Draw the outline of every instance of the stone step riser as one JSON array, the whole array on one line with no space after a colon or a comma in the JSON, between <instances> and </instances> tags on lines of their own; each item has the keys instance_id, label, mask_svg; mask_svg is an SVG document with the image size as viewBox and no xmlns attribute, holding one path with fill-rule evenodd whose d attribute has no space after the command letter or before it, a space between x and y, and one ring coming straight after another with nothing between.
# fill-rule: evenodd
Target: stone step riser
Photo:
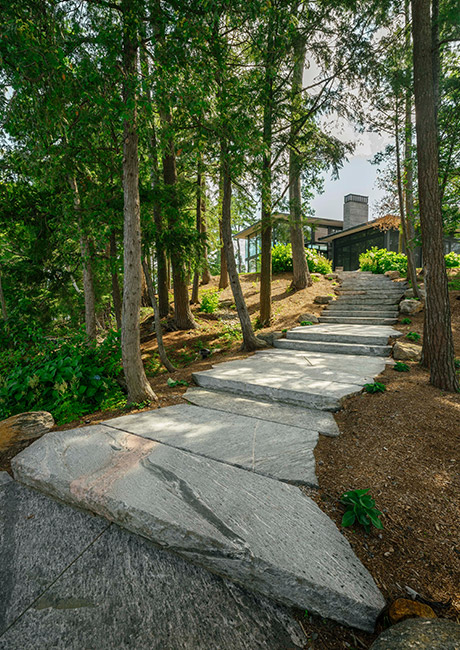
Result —
<instances>
[{"instance_id":1,"label":"stone step riser","mask_svg":"<svg viewBox=\"0 0 460 650\"><path fill-rule=\"evenodd\" d=\"M345 301L338 300L329 304L328 308L351 309L358 309L366 311L376 311L380 310L391 311L397 311L398 307L396 303L386 303L378 302L366 303L362 302L352 303Z\"/></svg>"},{"instance_id":2,"label":"stone step riser","mask_svg":"<svg viewBox=\"0 0 460 650\"><path fill-rule=\"evenodd\" d=\"M337 300L328 304L346 304L353 305L357 304L378 305L397 305L400 301L400 297L396 298L383 298L380 300L374 297L360 296L347 297L343 296L338 298Z\"/></svg>"},{"instance_id":3,"label":"stone step riser","mask_svg":"<svg viewBox=\"0 0 460 650\"><path fill-rule=\"evenodd\" d=\"M359 341L360 344L382 346L386 346L388 342L388 336L360 336L358 337L353 335L339 334L315 333L316 332L307 333L291 331L286 333L286 340L312 341L338 343L348 343L353 344Z\"/></svg>"},{"instance_id":4,"label":"stone step riser","mask_svg":"<svg viewBox=\"0 0 460 650\"><path fill-rule=\"evenodd\" d=\"M320 317L320 323L354 324L384 325L392 325L396 323L397 319L364 318L356 317L326 317Z\"/></svg>"},{"instance_id":5,"label":"stone step riser","mask_svg":"<svg viewBox=\"0 0 460 650\"><path fill-rule=\"evenodd\" d=\"M398 318L398 312L391 311L389 312L371 310L373 311L364 311L352 309L348 310L335 310L327 309L322 312L322 316L347 317L352 317L387 318Z\"/></svg>"},{"instance_id":6,"label":"stone step riser","mask_svg":"<svg viewBox=\"0 0 460 650\"><path fill-rule=\"evenodd\" d=\"M324 352L329 353L357 355L370 356L380 356L382 357L389 356L391 350L391 346L374 346L358 344L349 344L325 342L285 340L282 339L275 342L275 347L287 349Z\"/></svg>"}]
</instances>

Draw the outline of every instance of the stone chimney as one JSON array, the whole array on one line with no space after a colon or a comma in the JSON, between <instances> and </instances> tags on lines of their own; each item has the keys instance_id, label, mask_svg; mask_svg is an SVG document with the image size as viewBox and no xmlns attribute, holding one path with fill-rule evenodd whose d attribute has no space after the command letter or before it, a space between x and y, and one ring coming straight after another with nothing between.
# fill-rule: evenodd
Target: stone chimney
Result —
<instances>
[{"instance_id":1,"label":"stone chimney","mask_svg":"<svg viewBox=\"0 0 460 650\"><path fill-rule=\"evenodd\" d=\"M345 230L352 227L363 224L368 222L368 197L354 194L349 194L344 197L343 218L343 229Z\"/></svg>"}]
</instances>

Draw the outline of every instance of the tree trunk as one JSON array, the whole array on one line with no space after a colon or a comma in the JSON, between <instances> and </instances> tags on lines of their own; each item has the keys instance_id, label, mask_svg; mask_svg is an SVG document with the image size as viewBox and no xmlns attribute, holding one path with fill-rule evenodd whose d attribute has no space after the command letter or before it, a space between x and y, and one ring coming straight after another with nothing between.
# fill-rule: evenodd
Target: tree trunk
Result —
<instances>
[{"instance_id":1,"label":"tree trunk","mask_svg":"<svg viewBox=\"0 0 460 650\"><path fill-rule=\"evenodd\" d=\"M258 348L265 347L265 342L255 337L248 310L245 301L238 275L234 253L231 226L231 195L232 189L229 163L227 159L228 153L227 148L224 142L221 149L222 155L222 174L223 186L222 209L222 233L224 249L225 250L230 283L242 330L243 338L243 348L248 351L252 351Z\"/></svg>"},{"instance_id":2,"label":"tree trunk","mask_svg":"<svg viewBox=\"0 0 460 650\"><path fill-rule=\"evenodd\" d=\"M208 284L211 280L211 275L209 270L208 253L207 231L206 212L206 181L204 173L202 176L202 180L201 199L202 203L201 208L201 230L204 237L204 267L201 280L201 284Z\"/></svg>"},{"instance_id":3,"label":"tree trunk","mask_svg":"<svg viewBox=\"0 0 460 650\"><path fill-rule=\"evenodd\" d=\"M196 225L197 231L201 236L202 230L202 217L201 213L202 205L202 199L201 195L202 187L202 173L201 169L202 165L201 160L199 160L198 165L197 173L196 190ZM199 275L198 271L195 271L193 280L193 284L190 304L194 304L198 303Z\"/></svg>"},{"instance_id":4,"label":"tree trunk","mask_svg":"<svg viewBox=\"0 0 460 650\"><path fill-rule=\"evenodd\" d=\"M293 266L293 279L290 287L295 290L300 290L312 285L312 280L310 274L306 257L302 219L301 182L301 159L295 148L295 142L297 134L296 120L298 116L301 99L301 93L303 86L303 74L306 48L303 40L298 40L294 47L294 65L292 81L291 136L291 146L289 152L289 199L290 221L290 238L292 250Z\"/></svg>"},{"instance_id":5,"label":"tree trunk","mask_svg":"<svg viewBox=\"0 0 460 650\"><path fill-rule=\"evenodd\" d=\"M82 209L80 196L77 181L74 175L69 175L68 182L73 194L73 200L74 210L77 220L80 236L80 251L82 262L83 287L84 291L85 315L85 326L86 334L89 340L96 340L96 334L95 297L92 263L92 252L90 243L88 238L84 231L82 221Z\"/></svg>"},{"instance_id":6,"label":"tree trunk","mask_svg":"<svg viewBox=\"0 0 460 650\"><path fill-rule=\"evenodd\" d=\"M3 320L6 322L8 318L6 303L3 290L1 272L0 274L0 306Z\"/></svg>"},{"instance_id":7,"label":"tree trunk","mask_svg":"<svg viewBox=\"0 0 460 650\"><path fill-rule=\"evenodd\" d=\"M418 187L424 263L424 271L426 295L426 310L422 358L424 365L430 367L430 383L441 389L451 391L459 391L459 385L454 364L454 354L448 286L444 256L442 215L439 197L438 172L438 150L432 56L430 0L412 0L412 19L414 80L417 144L418 164Z\"/></svg>"},{"instance_id":8,"label":"tree trunk","mask_svg":"<svg viewBox=\"0 0 460 650\"><path fill-rule=\"evenodd\" d=\"M163 336L159 312L158 306L155 293L155 288L150 273L147 262L144 257L142 263L143 269L149 293L150 300L152 304L154 312L154 319L158 350L161 362L169 372L174 372L175 368L168 359L164 345Z\"/></svg>"},{"instance_id":9,"label":"tree trunk","mask_svg":"<svg viewBox=\"0 0 460 650\"><path fill-rule=\"evenodd\" d=\"M188 287L188 280L184 262L180 252L173 246L171 252L172 277L173 281L174 295L175 324L179 330L196 328L196 324L193 317L190 307ZM170 135L167 141L167 149L163 157L163 171L164 183L169 189L168 222L169 229L173 232L178 230L180 217L180 212L177 195L177 181L176 162L173 137ZM160 116L166 128L169 129L172 123L172 118L170 112L160 108Z\"/></svg>"},{"instance_id":10,"label":"tree trunk","mask_svg":"<svg viewBox=\"0 0 460 650\"><path fill-rule=\"evenodd\" d=\"M117 262L117 248L115 231L112 229L110 236L110 265L112 289L112 296L116 320L117 325L117 329L121 329L122 302L120 289L117 270L116 268Z\"/></svg>"},{"instance_id":11,"label":"tree trunk","mask_svg":"<svg viewBox=\"0 0 460 650\"><path fill-rule=\"evenodd\" d=\"M146 377L141 357L139 316L140 312L142 282L139 177L136 93L137 63L137 32L135 8L131 0L122 0L123 30L123 98L125 109L123 141L123 184L124 206L124 276L121 335L123 368L128 391L128 401L137 403L157 399Z\"/></svg>"}]
</instances>

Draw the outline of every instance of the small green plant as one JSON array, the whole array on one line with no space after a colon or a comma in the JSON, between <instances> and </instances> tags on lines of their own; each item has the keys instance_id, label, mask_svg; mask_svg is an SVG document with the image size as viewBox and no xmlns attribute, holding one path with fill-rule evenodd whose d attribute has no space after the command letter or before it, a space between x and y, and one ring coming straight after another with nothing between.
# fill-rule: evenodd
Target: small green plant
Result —
<instances>
[{"instance_id":1,"label":"small green plant","mask_svg":"<svg viewBox=\"0 0 460 650\"><path fill-rule=\"evenodd\" d=\"M455 358L454 361L454 366L456 369L460 369L460 358Z\"/></svg>"},{"instance_id":2,"label":"small green plant","mask_svg":"<svg viewBox=\"0 0 460 650\"><path fill-rule=\"evenodd\" d=\"M203 292L201 299L200 311L207 313L214 313L218 309L219 303L219 295L218 291L212 290L207 291Z\"/></svg>"},{"instance_id":3,"label":"small green plant","mask_svg":"<svg viewBox=\"0 0 460 650\"><path fill-rule=\"evenodd\" d=\"M187 386L189 385L187 381L183 380L173 380L170 376L167 381L167 385L172 388L178 386Z\"/></svg>"},{"instance_id":4,"label":"small green plant","mask_svg":"<svg viewBox=\"0 0 460 650\"><path fill-rule=\"evenodd\" d=\"M386 387L385 384L379 382L375 382L373 383L369 383L365 384L364 388L366 392L371 394L378 393L382 393L386 391Z\"/></svg>"},{"instance_id":5,"label":"small green plant","mask_svg":"<svg viewBox=\"0 0 460 650\"><path fill-rule=\"evenodd\" d=\"M287 333L288 329L286 328L285 328L281 330L282 332L283 333Z\"/></svg>"},{"instance_id":6,"label":"small green plant","mask_svg":"<svg viewBox=\"0 0 460 650\"><path fill-rule=\"evenodd\" d=\"M412 322L410 318L404 318L401 320L401 324L408 325L410 325Z\"/></svg>"},{"instance_id":7,"label":"small green plant","mask_svg":"<svg viewBox=\"0 0 460 650\"><path fill-rule=\"evenodd\" d=\"M421 339L421 335L415 332L409 332L406 336L405 338L412 341L418 341Z\"/></svg>"},{"instance_id":8,"label":"small green plant","mask_svg":"<svg viewBox=\"0 0 460 650\"><path fill-rule=\"evenodd\" d=\"M408 372L410 369L408 365L402 362L398 361L397 361L393 367L394 370L400 372Z\"/></svg>"},{"instance_id":9,"label":"small green plant","mask_svg":"<svg viewBox=\"0 0 460 650\"><path fill-rule=\"evenodd\" d=\"M317 277L317 276L311 276L312 282L318 282L322 279Z\"/></svg>"},{"instance_id":10,"label":"small green plant","mask_svg":"<svg viewBox=\"0 0 460 650\"><path fill-rule=\"evenodd\" d=\"M449 268L453 268L460 267L460 253L456 253L452 250L451 252L445 255L446 267Z\"/></svg>"},{"instance_id":11,"label":"small green plant","mask_svg":"<svg viewBox=\"0 0 460 650\"><path fill-rule=\"evenodd\" d=\"M300 325L303 326L309 326L313 325L313 322L309 321L301 321Z\"/></svg>"},{"instance_id":12,"label":"small green plant","mask_svg":"<svg viewBox=\"0 0 460 650\"><path fill-rule=\"evenodd\" d=\"M363 489L359 490L353 490L343 493L339 501L347 507L342 519L342 526L347 527L351 526L356 522L362 525L369 534L371 525L378 529L383 529L383 525L379 516L382 514L375 506L375 501L368 493L370 489Z\"/></svg>"}]
</instances>

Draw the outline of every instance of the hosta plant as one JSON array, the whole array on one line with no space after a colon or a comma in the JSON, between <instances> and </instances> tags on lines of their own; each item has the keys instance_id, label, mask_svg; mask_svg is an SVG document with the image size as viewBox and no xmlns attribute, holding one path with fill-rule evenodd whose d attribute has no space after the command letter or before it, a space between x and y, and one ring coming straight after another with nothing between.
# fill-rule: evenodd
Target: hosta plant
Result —
<instances>
[{"instance_id":1,"label":"hosta plant","mask_svg":"<svg viewBox=\"0 0 460 650\"><path fill-rule=\"evenodd\" d=\"M362 525L368 534L372 525L378 529L383 529L383 525L379 517L382 513L375 507L375 501L368 493L370 489L363 489L348 491L342 494L340 501L347 507L342 519L342 526L347 527L351 526L356 522Z\"/></svg>"},{"instance_id":2,"label":"hosta plant","mask_svg":"<svg viewBox=\"0 0 460 650\"><path fill-rule=\"evenodd\" d=\"M386 388L385 384L378 382L373 382L375 383L371 383L365 384L364 389L365 389L367 393L378 393L382 392L383 393L386 389Z\"/></svg>"},{"instance_id":3,"label":"hosta plant","mask_svg":"<svg viewBox=\"0 0 460 650\"><path fill-rule=\"evenodd\" d=\"M402 372L408 372L410 369L408 365L402 362L398 361L394 364L393 368L395 371Z\"/></svg>"},{"instance_id":4,"label":"hosta plant","mask_svg":"<svg viewBox=\"0 0 460 650\"><path fill-rule=\"evenodd\" d=\"M409 332L406 336L407 339L413 341L417 342L418 341L421 339L421 335L415 332Z\"/></svg>"},{"instance_id":5,"label":"hosta plant","mask_svg":"<svg viewBox=\"0 0 460 650\"><path fill-rule=\"evenodd\" d=\"M410 318L404 318L401 320L401 324L409 325L412 322Z\"/></svg>"}]
</instances>

